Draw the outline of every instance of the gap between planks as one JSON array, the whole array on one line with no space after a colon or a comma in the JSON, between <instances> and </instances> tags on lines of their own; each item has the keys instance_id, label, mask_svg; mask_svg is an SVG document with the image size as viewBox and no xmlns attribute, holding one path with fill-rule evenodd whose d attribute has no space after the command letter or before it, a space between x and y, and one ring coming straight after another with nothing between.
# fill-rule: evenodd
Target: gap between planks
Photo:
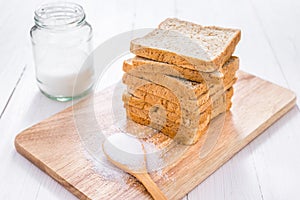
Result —
<instances>
[{"instance_id":1,"label":"gap between planks","mask_svg":"<svg viewBox=\"0 0 300 200\"><path fill-rule=\"evenodd\" d=\"M20 82L26 70L27 66L28 65L25 65L22 70L21 74L20 74L18 79L15 85L12 90L12 92L11 92L7 101L0 115L0 121L3 116L5 112L7 107L9 104L11 99L14 94L14 93Z\"/></svg>"}]
</instances>

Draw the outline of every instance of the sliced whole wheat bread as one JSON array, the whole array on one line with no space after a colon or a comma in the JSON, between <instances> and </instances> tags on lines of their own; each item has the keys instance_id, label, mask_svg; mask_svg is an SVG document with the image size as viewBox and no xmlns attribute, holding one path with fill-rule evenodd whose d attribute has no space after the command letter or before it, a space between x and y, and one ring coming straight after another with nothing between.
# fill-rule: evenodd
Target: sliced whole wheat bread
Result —
<instances>
[{"instance_id":1,"label":"sliced whole wheat bread","mask_svg":"<svg viewBox=\"0 0 300 200\"><path fill-rule=\"evenodd\" d=\"M200 124L197 128L186 128L185 126L170 122L166 123L166 121L161 122L160 120L154 118L154 120L150 119L147 115L145 115L144 110L135 109L134 111L129 110L131 109L126 109L127 117L136 123L151 127L157 130L159 130L166 135L171 138L173 138L178 142L187 145L191 145L197 142L201 136L205 133L208 127L211 120L227 110L229 110L232 104L231 101L227 103L226 108L220 107L215 108L212 112L210 117L206 117L208 118ZM207 116L203 116L204 118Z\"/></svg>"},{"instance_id":2,"label":"sliced whole wheat bread","mask_svg":"<svg viewBox=\"0 0 300 200\"><path fill-rule=\"evenodd\" d=\"M130 46L130 51L138 56L161 62L172 64L183 67L204 72L212 72L221 68L234 52L235 48L241 37L241 31L237 29L233 29L210 26L203 26L173 18L169 18L162 22L159 27L143 37L132 40Z\"/></svg>"},{"instance_id":3,"label":"sliced whole wheat bread","mask_svg":"<svg viewBox=\"0 0 300 200\"><path fill-rule=\"evenodd\" d=\"M171 128L171 125L181 125L185 127L186 128L197 128L203 123L206 121L211 119L211 109L207 109L202 113L193 119L186 118L182 117L182 118L176 114L171 112L165 112L164 108L158 107L149 107L153 109L149 109L151 110L141 109L137 108L128 104L124 104L124 108L125 107L127 111L134 113L139 116L146 119L150 119L154 122L158 124L170 126Z\"/></svg>"},{"instance_id":4,"label":"sliced whole wheat bread","mask_svg":"<svg viewBox=\"0 0 300 200\"><path fill-rule=\"evenodd\" d=\"M147 109L147 107L155 105L160 105L164 107L167 111L175 113L179 115L180 115L181 111L181 109L185 109L180 107L178 102L176 103L170 101L154 95L147 93L145 95L141 96L135 96L135 95L128 92L124 92L122 98L123 102L127 104L129 104L136 107L140 109ZM192 110L188 110L186 111L195 114L199 114L203 112L211 105L211 101L209 99L204 102L201 102L202 104L198 106L197 110L193 111ZM202 101L201 99L199 102Z\"/></svg>"},{"instance_id":5,"label":"sliced whole wheat bread","mask_svg":"<svg viewBox=\"0 0 300 200\"><path fill-rule=\"evenodd\" d=\"M139 78L139 77L132 76L126 73L123 78L123 82L127 85L127 92L142 99L148 94L149 98L159 98L165 99L176 104L184 101L186 109L190 110L195 107L194 105L200 106L204 103L211 97L213 100L230 88L236 82L237 78L235 77L226 85L215 85L215 84L210 87L208 91L204 92L198 91L199 90L194 90L195 95L191 98L187 99L182 97L181 93L178 95L168 88L164 87L161 85L157 84L158 82L153 83L153 82ZM154 95L153 97L150 95ZM201 88L201 86L198 87Z\"/></svg>"},{"instance_id":6,"label":"sliced whole wheat bread","mask_svg":"<svg viewBox=\"0 0 300 200\"><path fill-rule=\"evenodd\" d=\"M233 88L231 88L225 92L224 95L220 96L213 101L214 102L209 101L200 107L199 108L199 112L190 111L188 112L181 112L181 110L180 106L177 106L176 109L171 109L164 103L169 103L167 102L160 102L154 101L150 102L146 102L142 99L140 99L132 95L124 93L123 96L123 100L125 105L129 105L136 108L140 110L145 110L143 111L149 112L154 108L157 113L162 113L162 118L166 117L170 120L175 123L183 123L183 125L187 127L194 126L192 122L194 119L198 119L201 114L209 112L212 110L212 116L215 117L216 113L219 113L220 111L225 112L228 104L230 104L231 100L231 98L233 95ZM183 115L180 113L185 113L189 115ZM165 110L163 111L160 110Z\"/></svg>"},{"instance_id":7,"label":"sliced whole wheat bread","mask_svg":"<svg viewBox=\"0 0 300 200\"><path fill-rule=\"evenodd\" d=\"M148 84L153 84L153 83L163 87L167 89L176 95L178 98L188 100L195 100L200 96L208 91L206 83L201 83L189 81L180 78L174 77L169 76L157 73L143 73L141 72L136 74L131 74L125 73L123 76L123 83L135 90L143 87L144 85L145 90L148 87L145 87Z\"/></svg>"},{"instance_id":8,"label":"sliced whole wheat bread","mask_svg":"<svg viewBox=\"0 0 300 200\"><path fill-rule=\"evenodd\" d=\"M201 136L202 135L207 131L208 126L210 122L209 118L204 122L199 127L194 129L188 128L186 128L177 124L170 124L170 126L167 126L155 123L148 119L145 119L127 110L127 117L133 121L139 124L145 125L160 131L162 133L175 140L179 143L186 145L191 145L197 142Z\"/></svg>"},{"instance_id":9,"label":"sliced whole wheat bread","mask_svg":"<svg viewBox=\"0 0 300 200\"><path fill-rule=\"evenodd\" d=\"M222 81L224 85L228 84L228 80L232 78L237 70L239 69L239 58L234 56L230 57L230 59L219 69L213 72L209 73L202 73L196 70L193 70L170 64L159 62L136 56L136 57L123 61L123 71L127 73L135 73L135 71L139 71L145 73L150 73L159 72L166 75L175 76L189 80L197 82L205 82L209 85L216 84L220 84Z\"/></svg>"},{"instance_id":10,"label":"sliced whole wheat bread","mask_svg":"<svg viewBox=\"0 0 300 200\"><path fill-rule=\"evenodd\" d=\"M126 92L131 95L140 99L141 99L146 102L159 102L163 105L165 105L171 110L177 110L180 104L180 102L176 96L176 95L166 88L163 87L156 84L148 84L135 90L128 86ZM189 100L185 102L187 110L192 111L201 110L197 108L199 108L209 101L210 97L208 91L197 98L197 100ZM196 110L191 110L193 106L196 102L197 107Z\"/></svg>"}]
</instances>

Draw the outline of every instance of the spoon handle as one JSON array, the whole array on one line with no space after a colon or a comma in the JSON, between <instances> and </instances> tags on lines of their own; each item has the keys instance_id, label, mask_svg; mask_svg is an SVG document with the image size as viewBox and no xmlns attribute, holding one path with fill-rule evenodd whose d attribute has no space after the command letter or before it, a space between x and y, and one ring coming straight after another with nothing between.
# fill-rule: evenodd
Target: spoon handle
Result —
<instances>
[{"instance_id":1,"label":"spoon handle","mask_svg":"<svg viewBox=\"0 0 300 200\"><path fill-rule=\"evenodd\" d=\"M147 190L155 200L167 200L167 199L163 193L158 187L157 185L152 179L148 173L135 173L134 176L144 185Z\"/></svg>"}]
</instances>

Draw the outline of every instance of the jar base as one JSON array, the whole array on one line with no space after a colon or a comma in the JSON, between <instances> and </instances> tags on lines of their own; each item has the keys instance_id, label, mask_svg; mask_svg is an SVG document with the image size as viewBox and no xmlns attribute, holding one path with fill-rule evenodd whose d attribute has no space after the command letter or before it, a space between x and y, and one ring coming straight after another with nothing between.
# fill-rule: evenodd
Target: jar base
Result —
<instances>
[{"instance_id":1,"label":"jar base","mask_svg":"<svg viewBox=\"0 0 300 200\"><path fill-rule=\"evenodd\" d=\"M93 86L91 87L85 91L78 95L74 96L66 96L68 97L62 96L54 96L47 93L40 88L39 88L42 94L46 96L48 98L55 101L63 102L67 102L72 100L76 100L81 98L85 96L90 93L93 87Z\"/></svg>"}]
</instances>

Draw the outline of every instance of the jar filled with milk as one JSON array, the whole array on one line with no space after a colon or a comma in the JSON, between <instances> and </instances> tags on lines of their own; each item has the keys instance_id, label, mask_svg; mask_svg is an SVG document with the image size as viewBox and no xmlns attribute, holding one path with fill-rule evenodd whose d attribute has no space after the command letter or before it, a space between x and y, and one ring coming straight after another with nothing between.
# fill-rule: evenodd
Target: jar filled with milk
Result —
<instances>
[{"instance_id":1,"label":"jar filled with milk","mask_svg":"<svg viewBox=\"0 0 300 200\"><path fill-rule=\"evenodd\" d=\"M90 55L92 48L91 40L92 38L92 29L85 19L85 14L83 8L78 4L64 2L66 3L57 3L45 4L36 9L34 18L35 23L30 32L32 42L36 73L36 78L40 89L43 94L52 99L60 101L67 101L84 96L90 91L93 86L94 80L94 71L92 59ZM76 82L76 88L74 86Z\"/></svg>"}]
</instances>

